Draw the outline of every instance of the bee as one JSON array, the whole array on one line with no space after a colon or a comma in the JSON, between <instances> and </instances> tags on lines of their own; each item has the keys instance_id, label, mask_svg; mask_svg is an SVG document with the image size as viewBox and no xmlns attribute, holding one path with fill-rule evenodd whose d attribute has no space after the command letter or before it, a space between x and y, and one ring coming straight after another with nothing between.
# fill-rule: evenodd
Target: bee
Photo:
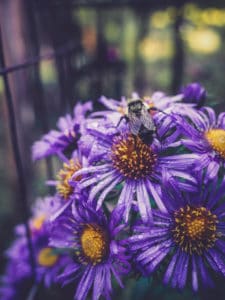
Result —
<instances>
[{"instance_id":1,"label":"bee","mask_svg":"<svg viewBox=\"0 0 225 300\"><path fill-rule=\"evenodd\" d=\"M148 109L143 100L139 99L129 99L128 102L128 111L126 115L122 116L117 126L119 126L120 123L122 119L124 119L128 122L130 129L131 134L136 137L138 136L144 143L148 145L152 143L156 129L153 119L150 113L151 110L156 110L153 108Z\"/></svg>"}]
</instances>

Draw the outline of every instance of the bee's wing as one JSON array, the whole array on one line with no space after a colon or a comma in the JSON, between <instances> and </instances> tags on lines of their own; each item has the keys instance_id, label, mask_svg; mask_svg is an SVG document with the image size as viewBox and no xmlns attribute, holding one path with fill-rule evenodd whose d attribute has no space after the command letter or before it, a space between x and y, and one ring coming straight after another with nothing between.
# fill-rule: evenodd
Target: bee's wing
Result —
<instances>
[{"instance_id":1,"label":"bee's wing","mask_svg":"<svg viewBox=\"0 0 225 300\"><path fill-rule=\"evenodd\" d=\"M134 114L132 113L130 113L129 116L129 124L131 133L135 135L138 135L139 131L141 127L142 123L141 119Z\"/></svg>"},{"instance_id":2,"label":"bee's wing","mask_svg":"<svg viewBox=\"0 0 225 300\"><path fill-rule=\"evenodd\" d=\"M152 117L146 108L143 108L142 113L140 118L142 123L144 126L146 128L151 131L154 131L155 129L155 127Z\"/></svg>"}]
</instances>

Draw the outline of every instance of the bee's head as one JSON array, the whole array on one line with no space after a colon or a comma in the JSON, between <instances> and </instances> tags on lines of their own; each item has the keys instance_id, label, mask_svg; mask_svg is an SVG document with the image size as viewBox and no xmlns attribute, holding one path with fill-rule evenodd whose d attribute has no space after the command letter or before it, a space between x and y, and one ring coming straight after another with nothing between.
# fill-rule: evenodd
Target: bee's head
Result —
<instances>
[{"instance_id":1,"label":"bee's head","mask_svg":"<svg viewBox=\"0 0 225 300\"><path fill-rule=\"evenodd\" d=\"M128 102L128 110L131 112L138 112L142 110L143 104L142 100L140 99L129 99Z\"/></svg>"}]
</instances>

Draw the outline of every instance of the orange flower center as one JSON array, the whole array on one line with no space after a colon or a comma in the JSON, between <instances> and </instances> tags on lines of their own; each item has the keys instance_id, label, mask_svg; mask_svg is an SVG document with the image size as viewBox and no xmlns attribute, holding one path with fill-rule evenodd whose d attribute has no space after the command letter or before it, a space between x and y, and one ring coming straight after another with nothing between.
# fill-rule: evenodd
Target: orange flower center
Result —
<instances>
[{"instance_id":1,"label":"orange flower center","mask_svg":"<svg viewBox=\"0 0 225 300\"><path fill-rule=\"evenodd\" d=\"M181 248L182 250L191 254L196 253L200 255L202 254L204 250L213 247L218 236L216 232L218 220L216 215L212 214L209 210L204 207L193 208L188 205L185 207L180 209L174 213L174 221L175 225L172 231L174 240Z\"/></svg>"},{"instance_id":2,"label":"orange flower center","mask_svg":"<svg viewBox=\"0 0 225 300\"><path fill-rule=\"evenodd\" d=\"M153 171L157 158L156 154L153 151L149 146L143 143L141 139L137 136L132 136L131 134L126 137L119 136L114 138L114 142L112 146L112 162L114 167L124 176L128 178L137 179L144 178L151 174Z\"/></svg>"},{"instance_id":3,"label":"orange flower center","mask_svg":"<svg viewBox=\"0 0 225 300\"><path fill-rule=\"evenodd\" d=\"M108 240L106 232L103 229L96 225L95 225L90 224L86 225L80 237L82 249L83 254L87 260L94 264L100 263L105 257L108 251Z\"/></svg>"},{"instance_id":4,"label":"orange flower center","mask_svg":"<svg viewBox=\"0 0 225 300\"><path fill-rule=\"evenodd\" d=\"M225 159L225 130L221 129L211 129L205 133L205 136L208 142L215 151L224 159Z\"/></svg>"},{"instance_id":5,"label":"orange flower center","mask_svg":"<svg viewBox=\"0 0 225 300\"><path fill-rule=\"evenodd\" d=\"M71 180L73 174L80 169L81 169L81 165L79 161L77 160L71 159L68 164L66 163L63 164L63 169L60 170L57 176L58 182L57 186L56 187L59 194L66 199L73 193L74 187L73 187L69 184L69 180ZM79 181L81 180L81 176L79 176L75 178L74 181Z\"/></svg>"},{"instance_id":6,"label":"orange flower center","mask_svg":"<svg viewBox=\"0 0 225 300\"><path fill-rule=\"evenodd\" d=\"M37 260L39 264L40 265L45 267L49 267L54 266L58 259L58 254L57 256L54 252L54 249L49 247L48 247L41 249L38 255Z\"/></svg>"}]
</instances>

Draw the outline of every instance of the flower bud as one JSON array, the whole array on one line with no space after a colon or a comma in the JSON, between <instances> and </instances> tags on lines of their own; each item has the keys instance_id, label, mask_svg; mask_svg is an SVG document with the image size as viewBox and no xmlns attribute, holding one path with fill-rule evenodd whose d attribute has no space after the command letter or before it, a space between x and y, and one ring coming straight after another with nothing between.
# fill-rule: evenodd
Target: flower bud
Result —
<instances>
[{"instance_id":1,"label":"flower bud","mask_svg":"<svg viewBox=\"0 0 225 300\"><path fill-rule=\"evenodd\" d=\"M203 106L206 98L206 91L204 87L198 83L191 83L182 88L181 92L183 95L183 102L187 103L191 103L195 104L199 107Z\"/></svg>"}]
</instances>

